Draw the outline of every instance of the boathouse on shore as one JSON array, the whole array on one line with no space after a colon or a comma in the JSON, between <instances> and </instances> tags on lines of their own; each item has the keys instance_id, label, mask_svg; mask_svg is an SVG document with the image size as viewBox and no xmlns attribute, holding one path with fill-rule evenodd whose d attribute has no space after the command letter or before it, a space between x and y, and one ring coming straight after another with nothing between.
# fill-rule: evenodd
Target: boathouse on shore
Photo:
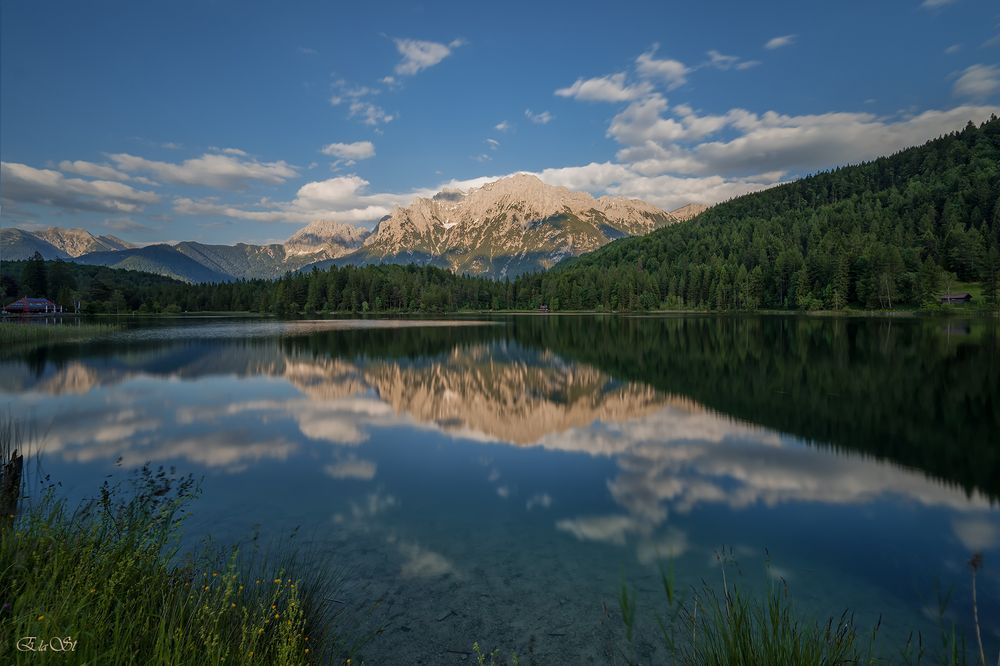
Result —
<instances>
[{"instance_id":1,"label":"boathouse on shore","mask_svg":"<svg viewBox=\"0 0 1000 666\"><path fill-rule=\"evenodd\" d=\"M62 308L52 301L46 298L38 298L24 297L16 301L7 305L3 308L5 312L13 314L28 314L51 313L62 312Z\"/></svg>"}]
</instances>

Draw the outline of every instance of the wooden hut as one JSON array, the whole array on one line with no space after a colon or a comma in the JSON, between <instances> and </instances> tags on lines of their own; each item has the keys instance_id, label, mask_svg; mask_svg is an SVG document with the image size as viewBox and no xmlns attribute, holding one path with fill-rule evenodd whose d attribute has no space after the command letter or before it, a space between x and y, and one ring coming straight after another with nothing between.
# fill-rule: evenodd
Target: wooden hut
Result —
<instances>
[{"instance_id":1,"label":"wooden hut","mask_svg":"<svg viewBox=\"0 0 1000 666\"><path fill-rule=\"evenodd\" d=\"M952 293L942 294L940 297L940 304L950 304L967 303L971 302L972 298L971 294L967 292L960 293Z\"/></svg>"}]
</instances>

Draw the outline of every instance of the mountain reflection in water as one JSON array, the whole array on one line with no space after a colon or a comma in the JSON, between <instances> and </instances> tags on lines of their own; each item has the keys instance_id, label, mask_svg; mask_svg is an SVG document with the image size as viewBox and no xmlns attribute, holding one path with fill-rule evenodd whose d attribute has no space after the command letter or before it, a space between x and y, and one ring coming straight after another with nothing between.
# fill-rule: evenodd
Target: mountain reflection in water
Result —
<instances>
[{"instance_id":1,"label":"mountain reflection in water","mask_svg":"<svg viewBox=\"0 0 1000 666\"><path fill-rule=\"evenodd\" d=\"M518 504L532 522L544 512L549 532L573 543L628 548L638 566L668 558L695 558L701 568L712 548L737 542L747 552L785 544L792 564L813 556L870 586L883 587L884 566L860 561L864 542L917 516L938 534L910 532L872 550L905 558L913 575L922 560L954 577L964 552L1000 550L1000 520L995 509L997 452L982 436L996 426L996 331L976 324L956 332L909 321L887 331L881 322L802 321L791 318L562 319L538 317L482 325L388 328L310 325L272 330L258 323L248 337L236 323L186 329L142 329L90 345L52 348L27 357L0 360L0 391L8 407L44 435L44 455L67 465L170 463L187 470L202 468L218 478L253 474L266 463L292 465L298 460L350 491L332 512L334 524L390 543L399 575L408 580L459 578L470 584L477 560L427 525L409 511L423 501L446 507L470 492L455 475L480 474L494 501ZM510 517L495 538L514 542L529 533L543 550L549 538ZM445 441L482 449L473 467L463 467L438 451ZM470 528L457 506L433 517L457 534ZM986 569L982 581L986 610L1000 611L987 592L1000 593L1000 577ZM906 606L922 596L904 586L891 592ZM958 401L962 414L933 417ZM792 578L795 566L786 563L780 574ZM809 555L810 542L830 552ZM900 418L926 425L920 432ZM925 403L943 395L944 406ZM411 478L397 476L403 464Z\"/></svg>"}]
</instances>

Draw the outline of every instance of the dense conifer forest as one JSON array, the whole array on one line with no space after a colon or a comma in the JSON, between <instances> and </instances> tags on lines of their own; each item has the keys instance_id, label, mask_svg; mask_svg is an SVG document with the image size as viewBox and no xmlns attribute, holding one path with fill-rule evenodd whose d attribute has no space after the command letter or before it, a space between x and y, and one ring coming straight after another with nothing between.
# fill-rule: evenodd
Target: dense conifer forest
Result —
<instances>
[{"instance_id":1,"label":"dense conifer forest","mask_svg":"<svg viewBox=\"0 0 1000 666\"><path fill-rule=\"evenodd\" d=\"M995 117L978 127L971 122L962 130L873 162L840 168L719 204L691 220L642 236L618 240L593 253L565 261L547 272L501 281L455 275L438 268L394 265L348 266L289 274L275 281L256 280L193 285L147 274L60 262L5 262L1 271L4 303L22 295L47 296L66 306L79 299L87 312L249 311L287 316L325 312L432 312L523 309L633 311L673 308L724 310L786 309L790 310L915 308L937 304L941 294L961 290L974 283L978 305L996 308L1000 278L1000 121Z\"/></svg>"},{"instance_id":2,"label":"dense conifer forest","mask_svg":"<svg viewBox=\"0 0 1000 666\"><path fill-rule=\"evenodd\" d=\"M965 129L873 162L842 168L719 204L688 223L668 227L643 237L626 238L559 266L548 274L526 278L520 285L558 308L650 309L662 306L705 307L715 309L794 309L887 308L935 303L939 293L952 291L959 282L983 282L982 300L995 305L1000 264L1000 120L994 118L978 127L970 123Z\"/></svg>"}]
</instances>

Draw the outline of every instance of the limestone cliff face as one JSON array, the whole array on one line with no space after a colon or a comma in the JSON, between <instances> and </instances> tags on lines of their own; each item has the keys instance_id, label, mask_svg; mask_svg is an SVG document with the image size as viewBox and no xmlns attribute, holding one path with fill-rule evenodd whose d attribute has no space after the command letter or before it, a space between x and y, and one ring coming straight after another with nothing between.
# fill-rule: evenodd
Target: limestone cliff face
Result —
<instances>
[{"instance_id":1,"label":"limestone cliff face","mask_svg":"<svg viewBox=\"0 0 1000 666\"><path fill-rule=\"evenodd\" d=\"M322 259L335 258L358 248L370 232L354 225L340 223L330 220L317 220L296 232L284 242L285 253L289 257L318 257Z\"/></svg>"},{"instance_id":2,"label":"limestone cliff face","mask_svg":"<svg viewBox=\"0 0 1000 666\"><path fill-rule=\"evenodd\" d=\"M78 257L86 253L121 250L134 247L128 243L114 236L104 235L96 236L83 229L77 228L69 228L51 227L46 229L29 232L35 237L50 244L70 257Z\"/></svg>"},{"instance_id":3,"label":"limestone cliff face","mask_svg":"<svg viewBox=\"0 0 1000 666\"><path fill-rule=\"evenodd\" d=\"M595 198L588 194L546 184L533 175L517 174L466 192L444 191L432 198L421 198L383 218L359 250L329 263L420 263L440 266L461 273L506 277L550 267L562 259L594 250L619 237L643 234L676 221L670 214L642 201L613 197Z\"/></svg>"},{"instance_id":4,"label":"limestone cliff face","mask_svg":"<svg viewBox=\"0 0 1000 666\"><path fill-rule=\"evenodd\" d=\"M691 203L671 211L669 213L679 221L686 221L695 217L709 208L707 205L696 203Z\"/></svg>"}]
</instances>

